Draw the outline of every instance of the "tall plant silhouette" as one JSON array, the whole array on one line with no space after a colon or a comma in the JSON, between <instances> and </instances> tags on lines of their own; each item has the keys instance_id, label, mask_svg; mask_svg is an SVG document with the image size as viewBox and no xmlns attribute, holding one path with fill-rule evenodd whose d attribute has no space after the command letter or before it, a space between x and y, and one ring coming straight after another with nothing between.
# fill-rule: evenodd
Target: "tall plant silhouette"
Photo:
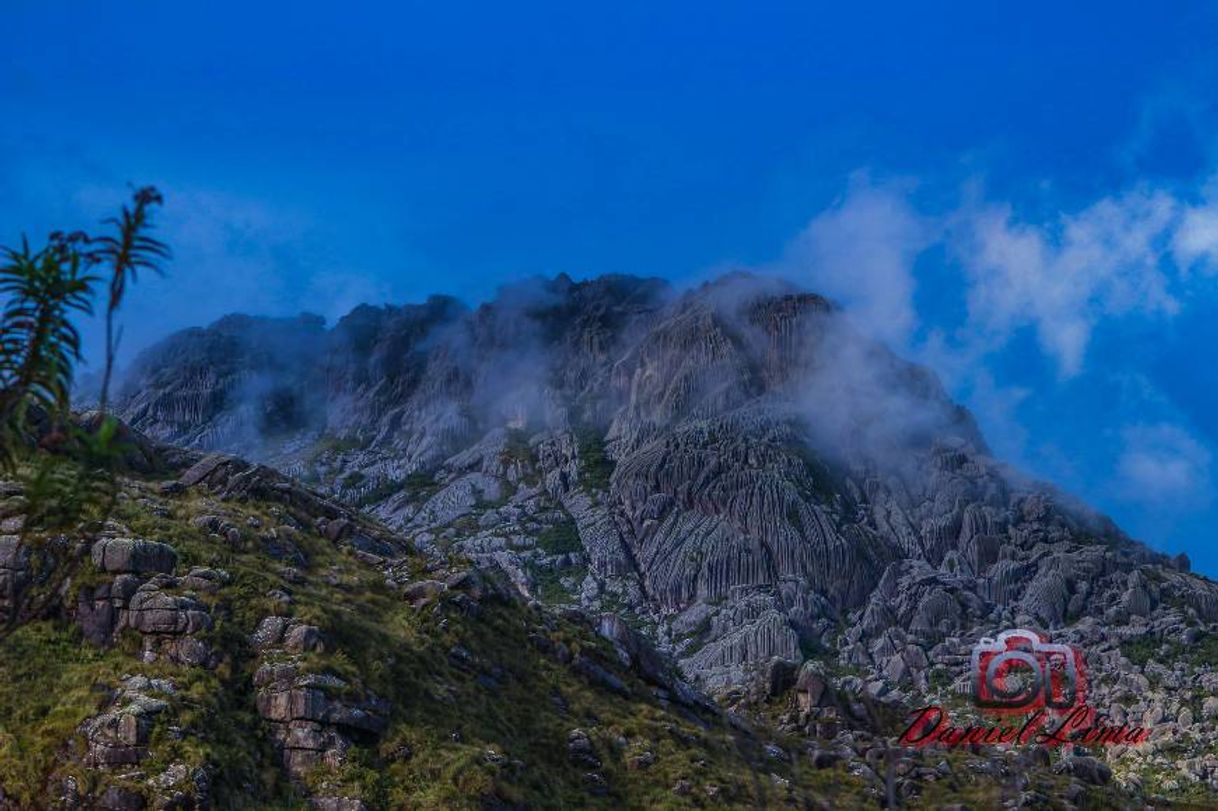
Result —
<instances>
[{"instance_id":1,"label":"tall plant silhouette","mask_svg":"<svg viewBox=\"0 0 1218 811\"><path fill-rule=\"evenodd\" d=\"M29 504L27 525L48 528L72 525L88 518L103 520L112 510L118 491L118 472L129 447L121 423L105 414L120 335L115 332L115 314L121 304L129 281L134 281L139 270L160 271L159 262L169 257L168 247L147 235L150 208L163 202L160 194L152 186L136 189L131 206L124 206L119 216L105 221L116 233L94 239L82 233L52 233L45 248L34 252L24 238L19 248L0 248L0 296L6 301L0 313L0 472L22 475ZM89 271L98 268L108 271L109 285L106 314L106 352L99 418L80 425L70 418L70 394L75 366L81 355L81 340L74 318L92 314L94 285L103 280Z\"/></svg>"},{"instance_id":2,"label":"tall plant silhouette","mask_svg":"<svg viewBox=\"0 0 1218 811\"><path fill-rule=\"evenodd\" d=\"M122 302L129 281L135 283L139 270L148 270L161 274L161 263L170 257L169 246L146 234L152 227L149 210L154 206L163 204L162 196L152 185L136 189L131 207L124 206L119 216L105 220L104 224L114 226L117 234L98 237L91 240L90 260L100 263L109 270L109 292L105 322L105 362L99 399L99 410L104 417L108 407L110 385L121 336L121 327L115 332L115 316Z\"/></svg>"},{"instance_id":3,"label":"tall plant silhouette","mask_svg":"<svg viewBox=\"0 0 1218 811\"><path fill-rule=\"evenodd\" d=\"M33 253L24 238L20 249L3 248L3 264L0 268L0 295L7 299L0 322L0 465L11 471L15 465L18 451L25 443L30 409L35 406L48 416L67 412L74 364L80 357L80 335L71 317L75 314L92 314L92 284L98 279L85 271L88 261L79 248L88 239L80 234L53 234L46 248Z\"/></svg>"}]
</instances>

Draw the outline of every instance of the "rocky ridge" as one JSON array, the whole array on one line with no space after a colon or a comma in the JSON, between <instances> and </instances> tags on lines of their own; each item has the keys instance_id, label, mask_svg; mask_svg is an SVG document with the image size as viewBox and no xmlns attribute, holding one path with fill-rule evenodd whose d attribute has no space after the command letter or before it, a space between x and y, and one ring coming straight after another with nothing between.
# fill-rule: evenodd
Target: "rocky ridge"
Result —
<instances>
[{"instance_id":1,"label":"rocky ridge","mask_svg":"<svg viewBox=\"0 0 1218 811\"><path fill-rule=\"evenodd\" d=\"M687 681L647 638L616 614L549 608L524 596L505 570L421 550L376 522L267 468L225 455L184 453L158 446L131 432L142 458L175 461L124 478L115 517L103 524L48 531L27 525L23 487L4 482L6 612L0 623L0 808L79 809L313 808L340 811L387 808L586 807L875 807L897 801L933 808L945 795L984 803L1076 791L1120 805L1134 800L1122 787L1011 759L1010 753L894 749L884 706L865 691L853 694L804 671L792 692L727 714Z\"/></svg>"},{"instance_id":2,"label":"rocky ridge","mask_svg":"<svg viewBox=\"0 0 1218 811\"><path fill-rule=\"evenodd\" d=\"M49 531L27 525L22 485L5 482L4 522L6 612L0 619L0 808L131 809L266 807L340 809L609 805L644 807L672 794L669 780L685 780L695 792L678 806L700 805L706 784L732 804L815 800L832 776L798 778L786 765L763 766L774 781L754 786L750 774L764 763L759 732L734 728L638 635L609 616L598 624L577 613L566 617L524 600L498 569L479 569L450 556L422 556L408 541L366 517L263 467L229 456L167 453L181 464L124 479L116 515L104 525ZM568 752L575 730L598 755L580 760ZM647 767L627 766L639 748L649 751Z\"/></svg>"},{"instance_id":3,"label":"rocky ridge","mask_svg":"<svg viewBox=\"0 0 1218 811\"><path fill-rule=\"evenodd\" d=\"M501 572L523 597L617 617L677 661L684 678L729 704L762 702L790 687L804 669L829 667L833 684L895 708L952 692L941 685L966 678L961 658L976 639L1008 627L1029 627L1084 644L1099 664L1098 697L1135 720L1175 718L1165 751L1116 752L1118 778L1208 787L1215 778L1203 755L1215 740L1204 711L1215 661L1171 662L1165 655L1206 646L1218 633L1218 586L1188 572L1187 559L1156 554L1123 535L1112 523L1043 484L1026 480L991 457L968 413L949 401L933 376L853 332L824 299L779 283L736 276L678 296L657 281L614 276L576 284L565 278L517 287L473 311L442 297L414 307L359 308L328 331L316 320L231 319L177 336L142 356L125 385L124 415L159 439L210 449L253 448L271 466L367 510L428 555L457 554ZM1179 780L1159 773L1179 761L1191 764ZM304 346L303 352L267 351L271 346Z\"/></svg>"}]
</instances>

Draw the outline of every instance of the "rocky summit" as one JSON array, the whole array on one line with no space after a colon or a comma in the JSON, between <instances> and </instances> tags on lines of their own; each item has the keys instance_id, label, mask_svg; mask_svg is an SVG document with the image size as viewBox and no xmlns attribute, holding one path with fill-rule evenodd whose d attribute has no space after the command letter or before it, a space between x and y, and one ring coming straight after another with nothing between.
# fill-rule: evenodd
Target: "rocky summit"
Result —
<instances>
[{"instance_id":1,"label":"rocky summit","mask_svg":"<svg viewBox=\"0 0 1218 811\"><path fill-rule=\"evenodd\" d=\"M4 483L0 545L0 808L326 808L816 807L1139 808L1162 801L1213 803L1218 789L1218 584L1190 572L1187 559L1153 552L1077 501L994 460L970 414L948 398L934 375L862 335L824 298L777 281L735 274L682 293L657 280L618 276L577 283L565 277L516 285L475 310L447 297L401 307L359 307L330 328L314 315L282 320L236 315L174 335L141 355L127 373L118 403L134 448L111 521L53 535L26 528L27 497L18 483ZM1086 700L1114 723L1148 728L1151 740L1138 746L903 746L898 739L911 710L931 704L949 708L956 724L976 717L970 654L981 640L1012 628L1031 629L1086 656Z\"/></svg>"},{"instance_id":2,"label":"rocky summit","mask_svg":"<svg viewBox=\"0 0 1218 811\"><path fill-rule=\"evenodd\" d=\"M1218 591L1210 581L1188 575L1188 561L1154 553L1125 536L1110 520L993 460L971 416L946 396L935 376L854 331L827 300L776 281L735 274L680 295L658 280L611 276L577 284L566 277L518 285L473 311L445 297L412 307L359 307L328 330L316 317L279 320L235 316L178 334L141 356L126 381L122 414L136 428L164 442L255 457L375 516L422 549L452 551L506 572L520 592L545 602L619 614L677 660L687 678L714 694L746 687L781 662L796 667L814 651L831 650L905 689L926 676L917 653L976 630L1028 625L1055 632L1094 619L1105 628L1155 616L1171 604L1199 624L1218 621Z\"/></svg>"}]
</instances>

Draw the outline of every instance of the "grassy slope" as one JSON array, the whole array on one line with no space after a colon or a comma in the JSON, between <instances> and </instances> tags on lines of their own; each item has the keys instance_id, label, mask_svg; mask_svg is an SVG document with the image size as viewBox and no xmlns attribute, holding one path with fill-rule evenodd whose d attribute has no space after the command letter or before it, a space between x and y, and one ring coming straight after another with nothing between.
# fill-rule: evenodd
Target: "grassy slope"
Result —
<instances>
[{"instance_id":1,"label":"grassy slope","mask_svg":"<svg viewBox=\"0 0 1218 811\"><path fill-rule=\"evenodd\" d=\"M206 636L225 656L216 671L140 661L138 635L128 631L110 651L91 647L62 611L45 610L46 618L0 632L0 787L19 808L46 804L59 789L48 781L72 775L86 793L115 782L138 788L173 763L212 767L214 804L220 808L306 808L305 793L360 795L372 808L597 808L791 807L876 808L878 798L843 766L814 770L806 759L768 759L761 746L772 740L797 753L803 743L770 732L790 704L779 699L763 713L757 734L734 732L720 717L662 706L638 678L618 670L632 691L629 699L593 685L534 644L539 636L610 664L615 654L584 627L515 603L486 601L473 617L448 600L417 611L387 585L382 572L305 528L296 540L311 562L298 581L261 550L254 530L235 548L190 523L198 515L222 513L237 527L280 525L286 512L279 504L219 502L196 491L162 498L141 482L131 482L115 517L137 536L171 543L180 555L180 574L195 565L222 568L233 577L216 595L199 595L211 605L215 627ZM371 691L393 703L389 729L379 739L359 741L340 770L310 773L305 786L293 786L279 767L267 725L255 711L252 675L259 662L247 639L260 620L278 612L321 626L329 641L326 652L305 655L306 669L340 675L354 692ZM77 727L107 704L109 689L133 673L171 679L178 688L154 729L150 755L137 770L91 771L78 764L85 745ZM978 768L981 759L963 751L942 752L952 776L927 785L912 807L931 808L954 802L983 809L999 802L997 783ZM72 602L76 589L105 577L51 539L30 538L58 556L50 577L35 588L34 599L49 607ZM602 762L603 792L592 792L587 770L568 760L567 734L576 727L587 731ZM1068 780L1045 771L1031 775L1030 787L1051 798L1060 796ZM1116 807L1117 796L1097 790L1088 807ZM627 763L645 751L656 756L651 767L631 769ZM464 663L450 655L456 645L472 654ZM287 607L270 595L278 591L293 595ZM410 563L417 577L424 577L425 560ZM679 781L688 781L690 793L673 792Z\"/></svg>"},{"instance_id":2,"label":"grassy slope","mask_svg":"<svg viewBox=\"0 0 1218 811\"><path fill-rule=\"evenodd\" d=\"M528 638L539 633L577 653L599 648L602 661L614 661L607 644L584 629L517 604L488 603L473 617L442 601L439 608L413 609L385 584L383 573L307 530L297 540L311 561L304 582L286 581L279 564L262 554L253 533L236 550L189 523L198 514L222 512L241 527L250 516L269 526L278 522L274 505L215 503L195 493L162 498L134 482L116 517L136 535L173 544L180 554L180 573L195 565L224 568L233 579L215 595L201 595L211 606L216 625L207 637L226 655L216 671L137 661L138 643L133 634L106 652L89 646L68 619L44 619L15 628L0 638L0 782L9 798L23 804L45 801L48 776L74 774L83 788L123 781L120 776L76 766L71 756L84 750L76 727L106 704L107 692L126 673L173 679L179 690L157 722L150 758L140 765L143 780L175 762L215 766L214 795L219 807L296 807L302 796L279 771L267 730L255 711L251 677L257 661L246 640L262 616L285 612L321 627L331 640L326 653L306 655L308 668L340 674L356 690L369 690L393 702L390 728L379 740L361 742L338 772L317 771L308 778L309 789L359 794L374 807L475 808L490 803L547 808L602 807L667 808L708 806L707 786L719 787L718 805L782 805L817 796L841 795L859 784L843 771L802 769L763 758L757 739L729 731L718 718L668 710L651 697L649 686L623 672L633 694L626 699L589 683L562 663L537 651ZM588 732L603 763L604 795L589 793L588 770L568 762L567 735L576 726ZM98 579L86 562L59 561L48 590ZM646 750L657 756L650 768L630 770L625 761ZM457 644L472 652L472 666L453 663L448 652ZM266 595L276 589L291 593L294 602L286 609ZM690 781L692 792L682 797L671 790L680 779Z\"/></svg>"}]
</instances>

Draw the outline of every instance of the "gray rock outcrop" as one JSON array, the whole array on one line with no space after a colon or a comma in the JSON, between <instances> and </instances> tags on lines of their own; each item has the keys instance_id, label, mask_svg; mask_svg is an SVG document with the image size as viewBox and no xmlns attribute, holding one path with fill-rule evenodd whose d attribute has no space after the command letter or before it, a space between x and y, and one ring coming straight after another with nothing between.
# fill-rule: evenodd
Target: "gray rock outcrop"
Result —
<instances>
[{"instance_id":1,"label":"gray rock outcrop","mask_svg":"<svg viewBox=\"0 0 1218 811\"><path fill-rule=\"evenodd\" d=\"M165 544L147 540L127 538L104 538L94 544L91 551L92 560L95 566L103 572L112 573L144 574L155 573L172 573L177 563L177 555L173 548Z\"/></svg>"},{"instance_id":2,"label":"gray rock outcrop","mask_svg":"<svg viewBox=\"0 0 1218 811\"><path fill-rule=\"evenodd\" d=\"M893 641L893 630L923 648L982 623L1025 618L1043 628L1063 628L1084 615L1145 616L1164 600L1163 588L1137 574L1145 566L1176 573L1178 564L1126 538L1111 522L1042 483L1031 482L994 460L970 415L950 400L934 376L854 331L825 299L778 281L735 275L678 296L657 280L613 276L577 283L565 277L521 285L473 311L443 297L404 307L359 307L328 330L315 319L277 320L235 317L176 335L138 360L120 406L133 425L157 438L209 450L261 451L268 468L210 454L182 477L182 483L228 493L292 493L293 484L270 469L319 483L336 497L326 534L367 553L388 556L392 544L335 520L340 498L364 506L423 549L456 551L502 571L525 594L593 612L632 611L658 648L677 657L687 676L716 691L747 683L775 662L802 662L805 650L832 648L843 625L851 629L848 658L916 685L917 662ZM1202 616L1218 616L1218 592L1195 577L1170 589ZM417 583L408 599L423 605L434 587Z\"/></svg>"}]
</instances>

